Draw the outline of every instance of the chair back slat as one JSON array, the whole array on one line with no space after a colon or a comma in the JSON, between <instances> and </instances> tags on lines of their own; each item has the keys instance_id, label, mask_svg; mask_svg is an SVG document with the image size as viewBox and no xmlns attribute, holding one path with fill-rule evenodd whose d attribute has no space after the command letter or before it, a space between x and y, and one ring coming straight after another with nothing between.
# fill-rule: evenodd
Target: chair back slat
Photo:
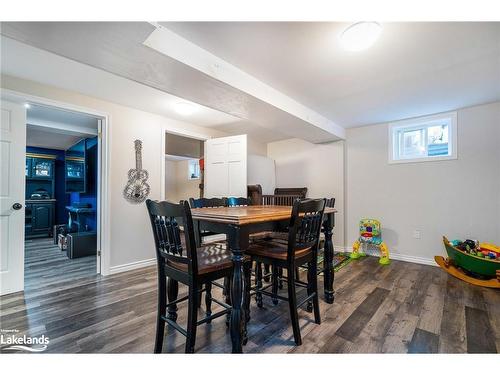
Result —
<instances>
[{"instance_id":1,"label":"chair back slat","mask_svg":"<svg viewBox=\"0 0 500 375\"><path fill-rule=\"evenodd\" d=\"M159 202L147 199L146 204L150 217L155 244L157 261L159 266L163 266L167 260L179 263L188 264L188 268L189 272L197 273L198 267L197 262L194 229L190 208L187 201L182 201L178 204L172 203L167 201ZM183 224L183 230L181 230L179 223Z\"/></svg>"},{"instance_id":2,"label":"chair back slat","mask_svg":"<svg viewBox=\"0 0 500 375\"><path fill-rule=\"evenodd\" d=\"M317 251L326 202L326 199L303 199L301 200L296 200L293 205L291 218L289 226L288 253L288 259L293 261L293 259L296 249L312 248L313 251Z\"/></svg>"},{"instance_id":3,"label":"chair back slat","mask_svg":"<svg viewBox=\"0 0 500 375\"><path fill-rule=\"evenodd\" d=\"M326 207L333 208L335 207L335 198L330 198L326 199Z\"/></svg>"},{"instance_id":4,"label":"chair back slat","mask_svg":"<svg viewBox=\"0 0 500 375\"><path fill-rule=\"evenodd\" d=\"M228 197L226 201L228 207L243 206L247 206L251 205L251 200L250 198L238 197Z\"/></svg>"},{"instance_id":5,"label":"chair back slat","mask_svg":"<svg viewBox=\"0 0 500 375\"><path fill-rule=\"evenodd\" d=\"M197 199L193 198L189 198L189 201L191 208L195 208L216 207L223 207L227 206L227 198L223 197L224 198L199 198Z\"/></svg>"},{"instance_id":6,"label":"chair back slat","mask_svg":"<svg viewBox=\"0 0 500 375\"><path fill-rule=\"evenodd\" d=\"M301 187L299 188L275 188L274 193L274 195L294 195L299 196L300 199L304 199L306 197L307 193L307 187Z\"/></svg>"},{"instance_id":7,"label":"chair back slat","mask_svg":"<svg viewBox=\"0 0 500 375\"><path fill-rule=\"evenodd\" d=\"M292 206L295 200L300 199L303 197L300 195L285 195L281 194L279 195L262 195L262 204L265 205L271 205L288 206Z\"/></svg>"}]
</instances>

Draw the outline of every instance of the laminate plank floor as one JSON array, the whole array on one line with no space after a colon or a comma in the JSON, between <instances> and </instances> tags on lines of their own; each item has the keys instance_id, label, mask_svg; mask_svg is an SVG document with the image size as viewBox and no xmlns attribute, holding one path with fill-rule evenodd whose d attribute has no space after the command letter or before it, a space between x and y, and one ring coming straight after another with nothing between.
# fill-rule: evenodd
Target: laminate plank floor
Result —
<instances>
[{"instance_id":1,"label":"laminate plank floor","mask_svg":"<svg viewBox=\"0 0 500 375\"><path fill-rule=\"evenodd\" d=\"M247 353L387 353L499 352L500 348L500 292L467 284L450 276L437 267L394 261L388 266L379 265L376 258L368 257L351 263L335 274L335 304L328 305L320 298L322 325L315 325L313 315L301 309L299 313L303 345L298 347L294 345L287 304L280 301L276 307L264 295L264 307L259 309L252 298L251 318L248 328L249 340L243 351ZM0 322L2 329L17 329L19 334L44 335L51 339L46 352L61 353L153 353L156 313L156 267L148 267L105 277L93 274L70 280L52 280L41 284L31 283L25 292L1 296ZM197 327L196 353L230 353L231 347L229 332L223 317L207 325ZM166 354L184 352L185 338L175 330L166 328L163 350ZM187 306L180 303L178 323L185 327L187 316ZM180 296L187 294L186 287L180 287ZM214 296L222 298L220 291L214 291ZM204 316L204 309L200 308L199 317ZM213 310L218 311L217 304L212 304ZM323 283L320 276L320 295Z\"/></svg>"},{"instance_id":2,"label":"laminate plank floor","mask_svg":"<svg viewBox=\"0 0 500 375\"><path fill-rule=\"evenodd\" d=\"M30 239L25 241L25 290L28 292L33 288L74 281L83 278L89 277L96 274L96 256L90 256L79 258L69 259L66 254L66 251L62 251L53 242L53 238L41 238L39 239Z\"/></svg>"}]
</instances>

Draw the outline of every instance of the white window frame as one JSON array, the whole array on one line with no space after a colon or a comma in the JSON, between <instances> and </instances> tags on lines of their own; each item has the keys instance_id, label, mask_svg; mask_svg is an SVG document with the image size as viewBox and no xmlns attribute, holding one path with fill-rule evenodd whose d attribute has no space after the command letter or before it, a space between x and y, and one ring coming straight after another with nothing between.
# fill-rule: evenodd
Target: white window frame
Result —
<instances>
[{"instance_id":1,"label":"white window frame","mask_svg":"<svg viewBox=\"0 0 500 375\"><path fill-rule=\"evenodd\" d=\"M448 112L439 114L404 120L390 123L388 127L388 136L389 140L388 147L388 158L389 164L424 162L449 160L458 159L457 144L457 112ZM401 129L410 130L416 130L433 126L433 125L442 124L443 120L448 123L448 146L449 154L447 155L429 156L409 158L400 158L397 154L396 150L400 150L401 145L398 145L396 149L394 142L398 142L396 135ZM426 141L426 154L427 152L427 140ZM426 138L427 139L427 132L425 132Z\"/></svg>"},{"instance_id":2,"label":"white window frame","mask_svg":"<svg viewBox=\"0 0 500 375\"><path fill-rule=\"evenodd\" d=\"M201 177L201 170L199 164L199 159L189 159L187 165L188 163L188 180L199 180ZM196 162L198 163L198 167L199 175L198 177L192 178L190 172L190 166L192 162Z\"/></svg>"}]
</instances>

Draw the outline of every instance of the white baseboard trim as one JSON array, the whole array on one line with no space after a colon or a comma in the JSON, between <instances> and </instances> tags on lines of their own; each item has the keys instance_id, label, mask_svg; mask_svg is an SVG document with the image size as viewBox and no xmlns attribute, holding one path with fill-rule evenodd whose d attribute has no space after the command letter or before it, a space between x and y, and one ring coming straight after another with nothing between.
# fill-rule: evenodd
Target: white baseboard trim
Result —
<instances>
[{"instance_id":1,"label":"white baseboard trim","mask_svg":"<svg viewBox=\"0 0 500 375\"><path fill-rule=\"evenodd\" d=\"M121 265L114 266L110 267L109 272L109 274L115 274L140 268L141 268L149 266L157 264L156 263L156 258L152 258L150 259L144 260Z\"/></svg>"},{"instance_id":2,"label":"white baseboard trim","mask_svg":"<svg viewBox=\"0 0 500 375\"><path fill-rule=\"evenodd\" d=\"M439 267L436 262L432 259L428 258L420 257L408 255L396 253L389 254L391 259L397 260L414 263L433 266Z\"/></svg>"},{"instance_id":3,"label":"white baseboard trim","mask_svg":"<svg viewBox=\"0 0 500 375\"><path fill-rule=\"evenodd\" d=\"M353 249L349 249L341 246L335 246L334 244L334 251L337 252L351 252L352 250Z\"/></svg>"},{"instance_id":4,"label":"white baseboard trim","mask_svg":"<svg viewBox=\"0 0 500 375\"><path fill-rule=\"evenodd\" d=\"M144 260L130 263L122 265L114 266L110 267L109 274L114 274L149 266L156 264L156 258L152 258L150 259ZM408 255L397 253L390 253L390 259L397 260L414 263L434 266L438 266L433 259L426 258ZM352 252L352 248L339 246L334 246L335 252ZM368 255L373 256L379 256L378 252L370 249L367 252Z\"/></svg>"},{"instance_id":5,"label":"white baseboard trim","mask_svg":"<svg viewBox=\"0 0 500 375\"><path fill-rule=\"evenodd\" d=\"M438 266L432 257L433 259L397 253L390 253L390 259L397 260L414 263L434 266ZM352 252L352 248L348 247L334 246L334 251L347 252ZM368 249L367 251L367 255L379 257L379 253L373 249Z\"/></svg>"}]
</instances>

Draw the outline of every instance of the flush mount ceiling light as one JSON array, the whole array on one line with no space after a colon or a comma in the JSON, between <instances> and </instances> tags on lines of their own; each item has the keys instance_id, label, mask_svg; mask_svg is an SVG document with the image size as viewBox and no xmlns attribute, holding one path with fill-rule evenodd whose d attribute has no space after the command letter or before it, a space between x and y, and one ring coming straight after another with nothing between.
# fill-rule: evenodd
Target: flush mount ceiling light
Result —
<instances>
[{"instance_id":1,"label":"flush mount ceiling light","mask_svg":"<svg viewBox=\"0 0 500 375\"><path fill-rule=\"evenodd\" d=\"M25 103L24 106L26 109L30 109L31 107L32 106L28 103Z\"/></svg>"},{"instance_id":2,"label":"flush mount ceiling light","mask_svg":"<svg viewBox=\"0 0 500 375\"><path fill-rule=\"evenodd\" d=\"M376 22L360 22L351 25L344 30L340 37L341 45L345 50L352 51L360 51L368 48L373 45L380 35L383 28Z\"/></svg>"},{"instance_id":3,"label":"flush mount ceiling light","mask_svg":"<svg viewBox=\"0 0 500 375\"><path fill-rule=\"evenodd\" d=\"M179 114L184 116L188 116L194 114L198 109L196 105L192 103L186 102L178 102L174 104L174 110Z\"/></svg>"}]
</instances>

